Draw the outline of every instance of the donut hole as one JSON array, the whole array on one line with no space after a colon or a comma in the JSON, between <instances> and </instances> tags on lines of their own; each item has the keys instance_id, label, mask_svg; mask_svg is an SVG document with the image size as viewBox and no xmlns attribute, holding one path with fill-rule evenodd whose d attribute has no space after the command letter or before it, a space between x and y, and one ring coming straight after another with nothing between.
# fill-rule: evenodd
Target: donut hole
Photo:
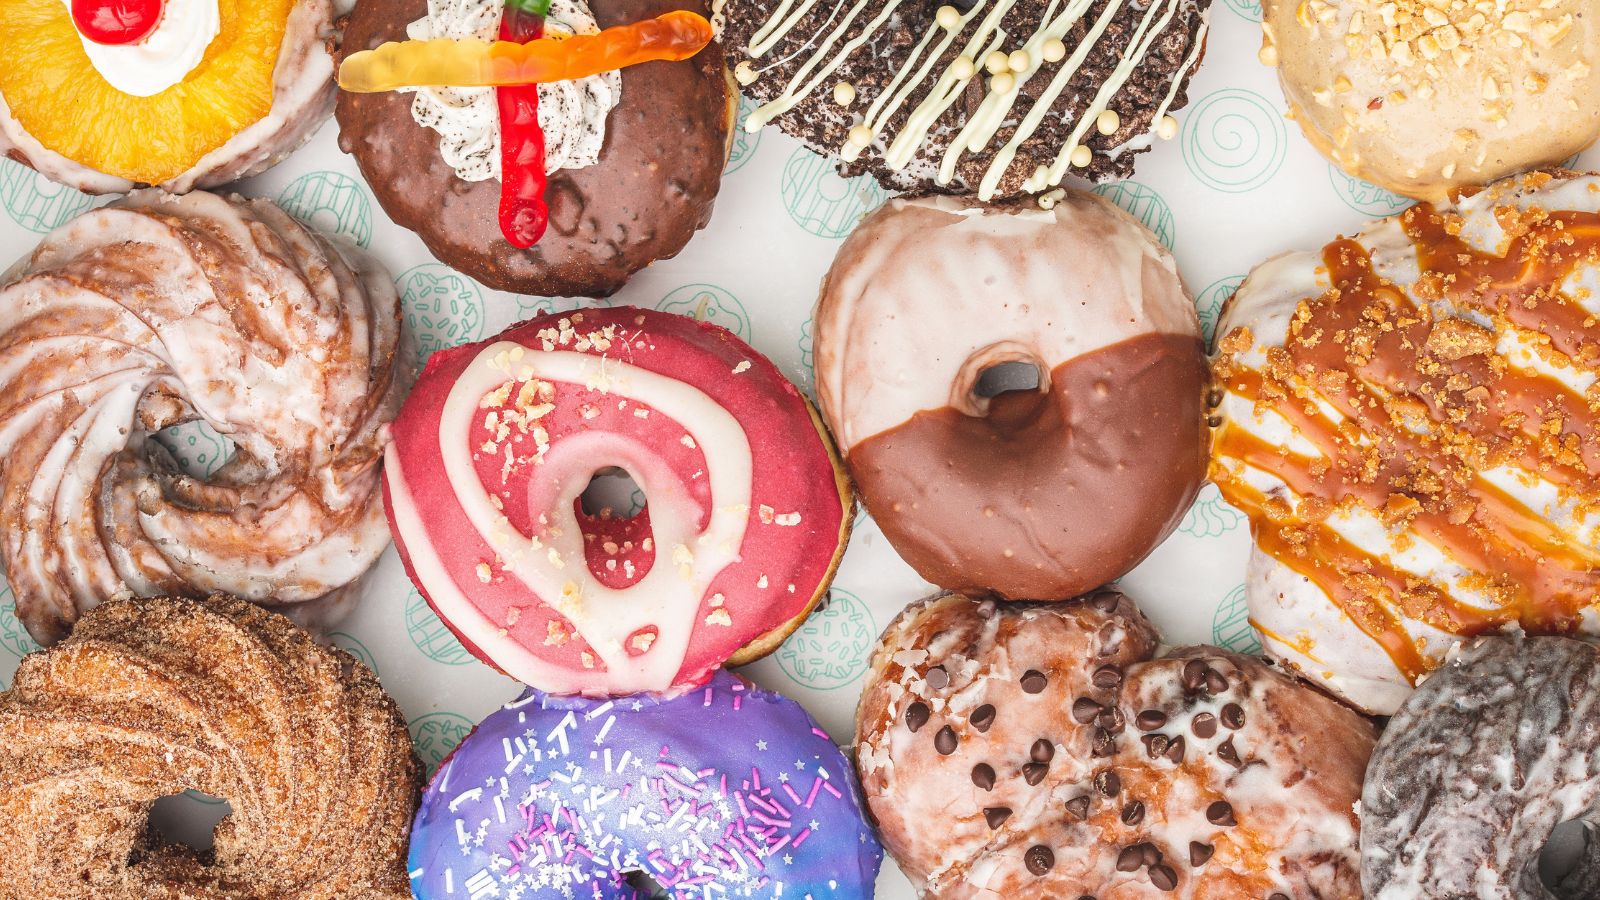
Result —
<instances>
[{"instance_id":1,"label":"donut hole","mask_svg":"<svg viewBox=\"0 0 1600 900\"><path fill-rule=\"evenodd\" d=\"M1036 363L1019 360L1012 360L988 367L980 373L974 387L974 394L981 399L989 400L1010 392L1037 392L1043 380L1043 374Z\"/></svg>"},{"instance_id":2,"label":"donut hole","mask_svg":"<svg viewBox=\"0 0 1600 900\"><path fill-rule=\"evenodd\" d=\"M1600 889L1600 835L1596 834L1597 825L1579 818L1560 823L1553 829L1538 858L1538 869L1541 882L1558 900L1576 900L1595 896L1593 891Z\"/></svg>"},{"instance_id":3,"label":"donut hole","mask_svg":"<svg viewBox=\"0 0 1600 900\"><path fill-rule=\"evenodd\" d=\"M1021 426L1036 419L1046 396L1044 391L1048 386L1048 373L1034 360L1013 358L996 362L981 369L972 383L969 403L971 411L980 417L989 419L996 426Z\"/></svg>"},{"instance_id":4,"label":"donut hole","mask_svg":"<svg viewBox=\"0 0 1600 900\"><path fill-rule=\"evenodd\" d=\"M163 845L179 845L193 850L201 859L207 858L213 848L216 826L232 812L231 806L226 800L192 790L159 798L152 804L149 816L149 830L156 843Z\"/></svg>"},{"instance_id":5,"label":"donut hole","mask_svg":"<svg viewBox=\"0 0 1600 900\"><path fill-rule=\"evenodd\" d=\"M670 896L665 888L648 873L640 869L622 873L624 883L641 897L650 900L664 900Z\"/></svg>"},{"instance_id":6,"label":"donut hole","mask_svg":"<svg viewBox=\"0 0 1600 900\"><path fill-rule=\"evenodd\" d=\"M168 451L183 473L194 478L205 480L232 457L236 448L231 440L215 431L206 421L197 419L166 427L152 435L152 439Z\"/></svg>"},{"instance_id":7,"label":"donut hole","mask_svg":"<svg viewBox=\"0 0 1600 900\"><path fill-rule=\"evenodd\" d=\"M645 501L643 490L627 471L615 466L595 473L580 498L581 511L588 516L606 519L633 519L644 509Z\"/></svg>"}]
</instances>

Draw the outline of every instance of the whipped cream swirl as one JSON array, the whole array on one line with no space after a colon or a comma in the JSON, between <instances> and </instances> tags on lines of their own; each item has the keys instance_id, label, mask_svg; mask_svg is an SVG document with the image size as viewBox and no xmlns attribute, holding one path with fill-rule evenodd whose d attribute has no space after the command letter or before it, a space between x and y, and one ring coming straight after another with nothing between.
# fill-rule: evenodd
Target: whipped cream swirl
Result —
<instances>
[{"instance_id":1,"label":"whipped cream swirl","mask_svg":"<svg viewBox=\"0 0 1600 900\"><path fill-rule=\"evenodd\" d=\"M87 57L95 70L112 87L126 94L142 97L155 95L179 83L202 62L207 49L220 31L219 0L167 0L160 21L150 33L136 43L116 45L98 43L79 33ZM72 0L62 0L70 17Z\"/></svg>"},{"instance_id":2,"label":"whipped cream swirl","mask_svg":"<svg viewBox=\"0 0 1600 900\"><path fill-rule=\"evenodd\" d=\"M420 87L404 89L415 93L411 111L416 122L439 133L441 156L463 181L474 182L500 178L500 139L498 109L493 88ZM581 168L596 164L605 141L605 120L621 99L621 73L613 71L577 80L539 84L539 116L546 143L546 173ZM408 37L419 40L442 38L496 40L503 10L502 0L429 0L429 14L407 26ZM546 35L594 34L600 29L585 0L555 0L546 21Z\"/></svg>"}]
</instances>

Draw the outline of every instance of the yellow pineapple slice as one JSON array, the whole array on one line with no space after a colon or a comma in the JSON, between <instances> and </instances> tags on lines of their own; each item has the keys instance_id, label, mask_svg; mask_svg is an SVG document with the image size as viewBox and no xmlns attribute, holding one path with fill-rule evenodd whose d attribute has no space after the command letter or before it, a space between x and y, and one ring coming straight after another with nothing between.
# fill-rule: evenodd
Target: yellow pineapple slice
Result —
<instances>
[{"instance_id":1,"label":"yellow pineapple slice","mask_svg":"<svg viewBox=\"0 0 1600 900\"><path fill-rule=\"evenodd\" d=\"M197 67L179 83L151 97L135 97L116 90L97 73L85 53L62 0L0 0L0 94L24 129L47 148L85 166L134 181L155 184L177 176L270 111L273 97L273 74L293 0L219 0L220 30Z\"/></svg>"}]
</instances>

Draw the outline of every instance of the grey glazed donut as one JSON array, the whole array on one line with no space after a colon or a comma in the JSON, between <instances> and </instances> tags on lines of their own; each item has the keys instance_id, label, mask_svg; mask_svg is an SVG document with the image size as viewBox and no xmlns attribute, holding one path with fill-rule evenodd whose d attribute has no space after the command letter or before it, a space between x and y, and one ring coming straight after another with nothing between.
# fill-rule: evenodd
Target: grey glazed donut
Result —
<instances>
[{"instance_id":1,"label":"grey glazed donut","mask_svg":"<svg viewBox=\"0 0 1600 900\"><path fill-rule=\"evenodd\" d=\"M1363 888L1371 900L1590 900L1600 896L1600 843L1592 833L1600 824L1600 648L1567 637L1511 637L1480 638L1422 684L1392 719L1372 758L1362 797ZM1540 855L1559 823L1582 820L1589 835L1562 872L1546 883L1540 876Z\"/></svg>"}]
</instances>

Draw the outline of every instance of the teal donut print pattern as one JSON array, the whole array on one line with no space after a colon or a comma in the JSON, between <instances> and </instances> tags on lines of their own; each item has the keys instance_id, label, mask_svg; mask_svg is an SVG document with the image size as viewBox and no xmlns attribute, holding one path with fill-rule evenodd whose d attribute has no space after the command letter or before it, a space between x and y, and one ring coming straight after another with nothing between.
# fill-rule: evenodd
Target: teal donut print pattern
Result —
<instances>
[{"instance_id":1,"label":"teal donut print pattern","mask_svg":"<svg viewBox=\"0 0 1600 900\"><path fill-rule=\"evenodd\" d=\"M1259 655L1262 651L1262 643L1249 621L1244 585L1240 585L1228 593L1214 612L1212 629L1213 643L1237 653L1249 655Z\"/></svg>"},{"instance_id":2,"label":"teal donut print pattern","mask_svg":"<svg viewBox=\"0 0 1600 900\"><path fill-rule=\"evenodd\" d=\"M431 778L441 763L472 730L474 724L465 717L451 712L438 712L420 715L410 723L409 730L414 749L426 768L427 775Z\"/></svg>"},{"instance_id":3,"label":"teal donut print pattern","mask_svg":"<svg viewBox=\"0 0 1600 900\"><path fill-rule=\"evenodd\" d=\"M1372 218L1382 218L1397 214L1412 205L1414 201L1347 174L1331 162L1328 166L1330 182L1336 194L1351 208Z\"/></svg>"},{"instance_id":4,"label":"teal donut print pattern","mask_svg":"<svg viewBox=\"0 0 1600 900\"><path fill-rule=\"evenodd\" d=\"M1275 105L1252 91L1230 88L1210 93L1193 105L1185 115L1182 130L1182 151L1189 169L1201 182L1218 191L1236 193L1256 190L1272 179L1282 166L1287 153L1287 134L1282 118Z\"/></svg>"},{"instance_id":5,"label":"teal donut print pattern","mask_svg":"<svg viewBox=\"0 0 1600 900\"><path fill-rule=\"evenodd\" d=\"M16 615L15 595L9 586L0 581L0 650L19 659L41 648L27 632Z\"/></svg>"},{"instance_id":6,"label":"teal donut print pattern","mask_svg":"<svg viewBox=\"0 0 1600 900\"><path fill-rule=\"evenodd\" d=\"M472 657L455 636L443 623L417 590L413 588L409 594L404 612L404 616L407 633L418 650L435 662L449 666L459 666L472 662Z\"/></svg>"},{"instance_id":7,"label":"teal donut print pattern","mask_svg":"<svg viewBox=\"0 0 1600 900\"><path fill-rule=\"evenodd\" d=\"M815 690L833 690L855 683L865 672L870 651L878 635L878 629L869 609L857 596L834 587L828 597L778 649L777 656L780 667L796 683Z\"/></svg>"},{"instance_id":8,"label":"teal donut print pattern","mask_svg":"<svg viewBox=\"0 0 1600 900\"><path fill-rule=\"evenodd\" d=\"M677 288L666 295L656 306L657 310L691 317L699 321L715 324L732 332L745 341L751 341L752 327L750 317L738 299L725 289L709 284L690 284Z\"/></svg>"},{"instance_id":9,"label":"teal donut print pattern","mask_svg":"<svg viewBox=\"0 0 1600 900\"><path fill-rule=\"evenodd\" d=\"M831 160L802 148L795 151L786 164L782 173L781 192L784 206L792 219L804 230L818 237L829 239L841 239L850 233L861 219L884 203L889 195L871 176L864 175L846 179L839 174Z\"/></svg>"},{"instance_id":10,"label":"teal donut print pattern","mask_svg":"<svg viewBox=\"0 0 1600 900\"><path fill-rule=\"evenodd\" d=\"M154 437L171 453L182 470L191 477L207 478L232 456L233 446L204 421L199 420L167 428Z\"/></svg>"},{"instance_id":11,"label":"teal donut print pattern","mask_svg":"<svg viewBox=\"0 0 1600 900\"><path fill-rule=\"evenodd\" d=\"M1207 483L1202 489L1179 526L1179 532L1195 538L1212 538L1221 536L1237 528L1244 523L1246 517L1223 499L1215 485Z\"/></svg>"},{"instance_id":12,"label":"teal donut print pattern","mask_svg":"<svg viewBox=\"0 0 1600 900\"><path fill-rule=\"evenodd\" d=\"M336 646L346 651L359 660L376 675L380 675L374 656L366 645L349 633L341 631L335 631L328 635L330 641Z\"/></svg>"},{"instance_id":13,"label":"teal donut print pattern","mask_svg":"<svg viewBox=\"0 0 1600 900\"><path fill-rule=\"evenodd\" d=\"M815 377L814 356L813 319L808 317L802 325L798 345L801 354L800 361L807 384L813 381Z\"/></svg>"},{"instance_id":14,"label":"teal donut print pattern","mask_svg":"<svg viewBox=\"0 0 1600 900\"><path fill-rule=\"evenodd\" d=\"M420 367L434 352L480 339L485 325L484 301L481 290L473 281L441 264L427 263L415 267L402 274L396 282L409 331L417 349L417 362Z\"/></svg>"},{"instance_id":15,"label":"teal donut print pattern","mask_svg":"<svg viewBox=\"0 0 1600 900\"><path fill-rule=\"evenodd\" d=\"M1176 223L1170 207L1161 195L1151 187L1136 181L1124 180L1097 185L1092 189L1094 193L1111 201L1145 225L1170 251L1176 247Z\"/></svg>"},{"instance_id":16,"label":"teal donut print pattern","mask_svg":"<svg viewBox=\"0 0 1600 900\"><path fill-rule=\"evenodd\" d=\"M754 111L758 104L749 97L740 96L739 107L734 121L731 152L724 170L724 176L730 175L744 166L755 155L761 139L762 131L751 133L741 126Z\"/></svg>"},{"instance_id":17,"label":"teal donut print pattern","mask_svg":"<svg viewBox=\"0 0 1600 900\"><path fill-rule=\"evenodd\" d=\"M1226 0L1227 7L1236 14L1247 21L1259 23L1264 18L1260 0Z\"/></svg>"},{"instance_id":18,"label":"teal donut print pattern","mask_svg":"<svg viewBox=\"0 0 1600 900\"><path fill-rule=\"evenodd\" d=\"M372 202L364 186L349 176L333 171L320 171L306 174L294 180L280 192L277 202L287 212L319 231L326 233L345 235L364 248L369 247L373 234Z\"/></svg>"},{"instance_id":19,"label":"teal donut print pattern","mask_svg":"<svg viewBox=\"0 0 1600 900\"><path fill-rule=\"evenodd\" d=\"M37 233L48 233L93 206L93 197L53 182L26 166L9 159L0 158L0 200L12 220L22 227Z\"/></svg>"},{"instance_id":20,"label":"teal donut print pattern","mask_svg":"<svg viewBox=\"0 0 1600 900\"><path fill-rule=\"evenodd\" d=\"M1244 276L1227 276L1214 282L1206 287L1196 299L1197 313L1201 324L1204 341L1209 348L1216 338L1215 331L1222 307L1237 290L1244 280Z\"/></svg>"}]
</instances>

